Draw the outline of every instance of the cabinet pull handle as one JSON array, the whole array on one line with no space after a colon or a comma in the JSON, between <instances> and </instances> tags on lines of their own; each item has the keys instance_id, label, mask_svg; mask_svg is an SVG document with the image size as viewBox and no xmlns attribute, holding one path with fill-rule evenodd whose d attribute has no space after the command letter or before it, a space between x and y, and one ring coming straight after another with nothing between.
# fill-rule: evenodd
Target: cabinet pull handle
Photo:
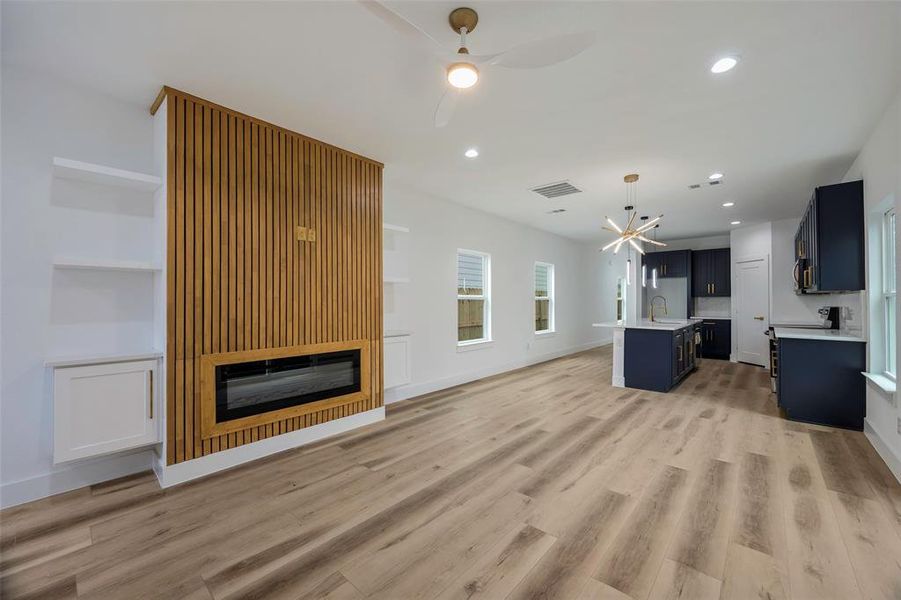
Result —
<instances>
[{"instance_id":1,"label":"cabinet pull handle","mask_svg":"<svg viewBox=\"0 0 901 600\"><path fill-rule=\"evenodd\" d=\"M681 345L679 347L678 345L679 355L678 360L681 361L683 360L683 349Z\"/></svg>"},{"instance_id":2,"label":"cabinet pull handle","mask_svg":"<svg viewBox=\"0 0 901 600\"><path fill-rule=\"evenodd\" d=\"M149 383L149 419L154 419L153 408L154 403L153 398L153 370L148 371L149 379L148 377Z\"/></svg>"},{"instance_id":3,"label":"cabinet pull handle","mask_svg":"<svg viewBox=\"0 0 901 600\"><path fill-rule=\"evenodd\" d=\"M712 289L712 293L715 294L715 283L712 283L711 285Z\"/></svg>"}]
</instances>

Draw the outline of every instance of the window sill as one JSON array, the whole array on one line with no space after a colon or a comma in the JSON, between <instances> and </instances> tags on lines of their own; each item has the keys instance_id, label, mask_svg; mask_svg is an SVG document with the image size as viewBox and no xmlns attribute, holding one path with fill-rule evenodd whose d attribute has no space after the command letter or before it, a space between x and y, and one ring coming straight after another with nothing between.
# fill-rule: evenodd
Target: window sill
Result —
<instances>
[{"instance_id":1,"label":"window sill","mask_svg":"<svg viewBox=\"0 0 901 600\"><path fill-rule=\"evenodd\" d=\"M554 330L546 330L548 331L534 332L534 336L536 339L541 338L548 338L556 336L557 332Z\"/></svg>"},{"instance_id":2,"label":"window sill","mask_svg":"<svg viewBox=\"0 0 901 600\"><path fill-rule=\"evenodd\" d=\"M883 374L864 372L861 374L870 382L887 394L895 394L896 390L896 382L891 380L890 378Z\"/></svg>"},{"instance_id":3,"label":"window sill","mask_svg":"<svg viewBox=\"0 0 901 600\"><path fill-rule=\"evenodd\" d=\"M494 343L493 340L477 340L479 341L463 342L457 344L457 352L466 352L475 350L486 349L492 347Z\"/></svg>"}]
</instances>

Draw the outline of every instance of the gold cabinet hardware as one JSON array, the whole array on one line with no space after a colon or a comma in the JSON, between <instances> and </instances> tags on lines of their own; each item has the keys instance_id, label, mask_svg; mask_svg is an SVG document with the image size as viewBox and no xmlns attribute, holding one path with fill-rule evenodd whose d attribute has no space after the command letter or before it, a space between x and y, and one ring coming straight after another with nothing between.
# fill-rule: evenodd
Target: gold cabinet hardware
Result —
<instances>
[{"instance_id":1,"label":"gold cabinet hardware","mask_svg":"<svg viewBox=\"0 0 901 600\"><path fill-rule=\"evenodd\" d=\"M753 318L756 320L762 321L764 320L764 316L754 316Z\"/></svg>"},{"instance_id":2,"label":"gold cabinet hardware","mask_svg":"<svg viewBox=\"0 0 901 600\"><path fill-rule=\"evenodd\" d=\"M148 371L149 389L149 419L153 420L154 416L153 409L154 404L153 391L153 370Z\"/></svg>"},{"instance_id":3,"label":"gold cabinet hardware","mask_svg":"<svg viewBox=\"0 0 901 600\"><path fill-rule=\"evenodd\" d=\"M712 292L714 295L715 293L715 283L713 283L711 284Z\"/></svg>"},{"instance_id":4,"label":"gold cabinet hardware","mask_svg":"<svg viewBox=\"0 0 901 600\"><path fill-rule=\"evenodd\" d=\"M680 346L678 346L679 353L678 360L681 361L683 360L683 348L680 344Z\"/></svg>"}]
</instances>

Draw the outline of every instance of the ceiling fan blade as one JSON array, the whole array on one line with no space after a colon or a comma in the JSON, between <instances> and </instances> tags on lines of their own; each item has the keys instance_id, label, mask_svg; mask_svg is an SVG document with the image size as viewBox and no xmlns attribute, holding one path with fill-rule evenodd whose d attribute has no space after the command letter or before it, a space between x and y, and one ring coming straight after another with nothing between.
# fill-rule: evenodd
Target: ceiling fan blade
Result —
<instances>
[{"instance_id":1,"label":"ceiling fan blade","mask_svg":"<svg viewBox=\"0 0 901 600\"><path fill-rule=\"evenodd\" d=\"M461 93L458 89L448 89L442 97L435 111L434 120L435 127L441 128L447 125L453 116Z\"/></svg>"},{"instance_id":2,"label":"ceiling fan blade","mask_svg":"<svg viewBox=\"0 0 901 600\"><path fill-rule=\"evenodd\" d=\"M357 0L360 4L375 16L387 24L400 34L444 59L452 53L428 33L415 24L377 0Z\"/></svg>"},{"instance_id":3,"label":"ceiling fan blade","mask_svg":"<svg viewBox=\"0 0 901 600\"><path fill-rule=\"evenodd\" d=\"M596 32L589 31L577 33L560 35L533 41L512 48L489 59L489 64L516 69L530 69L546 67L565 61L583 52L597 41L598 36Z\"/></svg>"}]
</instances>

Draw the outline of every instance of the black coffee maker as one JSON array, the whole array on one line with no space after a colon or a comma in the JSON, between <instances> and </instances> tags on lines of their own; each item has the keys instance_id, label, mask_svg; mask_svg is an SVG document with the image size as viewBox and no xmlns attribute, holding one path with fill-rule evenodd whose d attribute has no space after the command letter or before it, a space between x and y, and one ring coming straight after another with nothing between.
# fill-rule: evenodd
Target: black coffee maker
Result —
<instances>
[{"instance_id":1,"label":"black coffee maker","mask_svg":"<svg viewBox=\"0 0 901 600\"><path fill-rule=\"evenodd\" d=\"M818 312L824 319L824 328L835 330L840 330L840 315L841 307L835 306L826 306L819 309Z\"/></svg>"}]
</instances>

